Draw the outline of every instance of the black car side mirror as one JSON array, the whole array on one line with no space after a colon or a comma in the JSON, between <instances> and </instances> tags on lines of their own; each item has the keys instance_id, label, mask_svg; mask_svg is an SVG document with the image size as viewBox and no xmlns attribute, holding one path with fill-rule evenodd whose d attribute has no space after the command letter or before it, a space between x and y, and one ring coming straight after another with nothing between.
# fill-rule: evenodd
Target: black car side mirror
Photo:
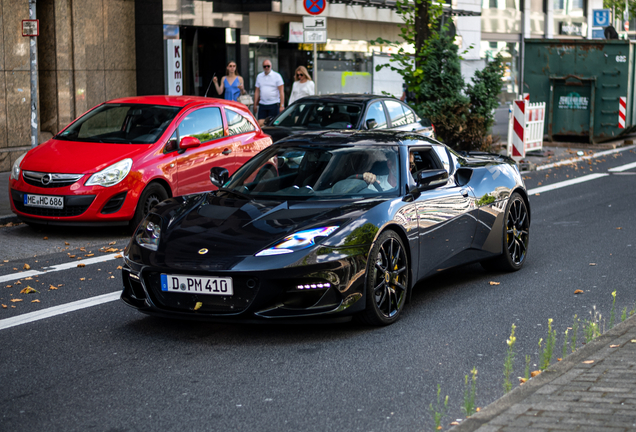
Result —
<instances>
[{"instance_id":1,"label":"black car side mirror","mask_svg":"<svg viewBox=\"0 0 636 432\"><path fill-rule=\"evenodd\" d=\"M269 126L272 122L274 118L273 116L271 116L267 117L264 121L264 124L265 126Z\"/></svg>"},{"instance_id":2,"label":"black car side mirror","mask_svg":"<svg viewBox=\"0 0 636 432\"><path fill-rule=\"evenodd\" d=\"M449 176L447 171L444 169L435 169L433 170L428 170L420 171L417 175L417 189L421 191L424 190L431 189L447 184Z\"/></svg>"},{"instance_id":3,"label":"black car side mirror","mask_svg":"<svg viewBox=\"0 0 636 432\"><path fill-rule=\"evenodd\" d=\"M374 119L370 119L366 120L366 128L369 130L374 129L377 125L377 121Z\"/></svg>"},{"instance_id":4,"label":"black car side mirror","mask_svg":"<svg viewBox=\"0 0 636 432\"><path fill-rule=\"evenodd\" d=\"M213 167L210 171L210 180L212 184L218 188L220 188L227 182L229 175L228 170L222 167Z\"/></svg>"}]
</instances>

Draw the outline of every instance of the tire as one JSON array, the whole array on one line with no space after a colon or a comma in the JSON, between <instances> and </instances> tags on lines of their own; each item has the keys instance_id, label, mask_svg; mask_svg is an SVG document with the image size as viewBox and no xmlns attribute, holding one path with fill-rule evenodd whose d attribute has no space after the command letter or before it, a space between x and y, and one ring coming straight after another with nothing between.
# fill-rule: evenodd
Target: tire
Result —
<instances>
[{"instance_id":1,"label":"tire","mask_svg":"<svg viewBox=\"0 0 636 432\"><path fill-rule=\"evenodd\" d=\"M366 274L366 308L357 316L363 323L376 326L383 326L391 324L399 319L407 299L409 288L409 278L410 270L407 253L401 238L393 230L387 230L380 235L372 247L367 263Z\"/></svg>"},{"instance_id":2,"label":"tire","mask_svg":"<svg viewBox=\"0 0 636 432\"><path fill-rule=\"evenodd\" d=\"M502 243L503 253L497 257L481 262L482 267L487 270L495 270L512 272L520 270L525 262L527 255L529 240L529 227L530 225L529 216L526 204L522 197L517 193L513 193L509 199L506 209L504 225L502 229Z\"/></svg>"},{"instance_id":3,"label":"tire","mask_svg":"<svg viewBox=\"0 0 636 432\"><path fill-rule=\"evenodd\" d=\"M129 224L130 229L134 231L153 207L162 201L168 199L168 194L163 187L156 183L151 183L143 191L137 204L134 216L131 220Z\"/></svg>"}]
</instances>

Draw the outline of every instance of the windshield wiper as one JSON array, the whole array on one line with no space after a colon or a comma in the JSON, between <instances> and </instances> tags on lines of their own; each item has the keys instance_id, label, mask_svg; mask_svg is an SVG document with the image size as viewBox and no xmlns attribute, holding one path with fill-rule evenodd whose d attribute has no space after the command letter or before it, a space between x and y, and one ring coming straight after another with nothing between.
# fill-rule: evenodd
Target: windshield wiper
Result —
<instances>
[{"instance_id":1,"label":"windshield wiper","mask_svg":"<svg viewBox=\"0 0 636 432\"><path fill-rule=\"evenodd\" d=\"M242 192L232 189L224 188L220 188L216 191L219 192L224 192L236 195L249 201L253 201L254 199L250 196Z\"/></svg>"}]
</instances>

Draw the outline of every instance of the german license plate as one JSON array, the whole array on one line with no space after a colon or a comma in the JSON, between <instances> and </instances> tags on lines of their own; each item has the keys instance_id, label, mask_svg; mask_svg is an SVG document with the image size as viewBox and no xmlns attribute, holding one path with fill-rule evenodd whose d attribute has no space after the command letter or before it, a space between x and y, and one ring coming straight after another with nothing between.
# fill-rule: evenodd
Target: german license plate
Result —
<instances>
[{"instance_id":1,"label":"german license plate","mask_svg":"<svg viewBox=\"0 0 636 432\"><path fill-rule=\"evenodd\" d=\"M205 277L161 274L161 290L168 292L193 293L211 295L233 295L233 286L231 277Z\"/></svg>"},{"instance_id":2,"label":"german license plate","mask_svg":"<svg viewBox=\"0 0 636 432\"><path fill-rule=\"evenodd\" d=\"M24 206L47 208L64 209L64 201L63 197L55 196L36 195L28 194L24 194Z\"/></svg>"}]
</instances>

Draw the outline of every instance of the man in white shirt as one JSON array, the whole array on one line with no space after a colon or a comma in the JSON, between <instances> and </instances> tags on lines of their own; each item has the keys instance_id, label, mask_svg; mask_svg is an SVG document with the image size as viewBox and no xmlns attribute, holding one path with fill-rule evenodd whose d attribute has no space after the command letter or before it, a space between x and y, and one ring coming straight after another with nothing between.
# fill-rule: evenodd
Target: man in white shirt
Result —
<instances>
[{"instance_id":1,"label":"man in white shirt","mask_svg":"<svg viewBox=\"0 0 636 432\"><path fill-rule=\"evenodd\" d=\"M272 65L270 60L263 60L263 71L257 76L255 86L254 105L258 120L263 120L271 116L275 116L284 109L284 83L280 74L272 70Z\"/></svg>"}]
</instances>

